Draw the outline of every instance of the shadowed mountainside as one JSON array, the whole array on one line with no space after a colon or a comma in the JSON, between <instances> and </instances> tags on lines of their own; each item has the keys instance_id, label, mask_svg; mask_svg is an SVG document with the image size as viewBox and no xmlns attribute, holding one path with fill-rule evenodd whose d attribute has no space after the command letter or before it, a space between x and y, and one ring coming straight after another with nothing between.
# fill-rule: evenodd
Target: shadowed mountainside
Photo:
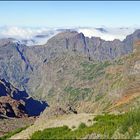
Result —
<instances>
[{"instance_id":1,"label":"shadowed mountainside","mask_svg":"<svg viewBox=\"0 0 140 140\"><path fill-rule=\"evenodd\" d=\"M26 91L20 91L13 86L9 83L3 79L1 80L0 81L0 111L1 109L0 113L6 117L14 117L33 116L37 116L48 106L46 102L42 101L39 101L34 99L27 94Z\"/></svg>"}]
</instances>

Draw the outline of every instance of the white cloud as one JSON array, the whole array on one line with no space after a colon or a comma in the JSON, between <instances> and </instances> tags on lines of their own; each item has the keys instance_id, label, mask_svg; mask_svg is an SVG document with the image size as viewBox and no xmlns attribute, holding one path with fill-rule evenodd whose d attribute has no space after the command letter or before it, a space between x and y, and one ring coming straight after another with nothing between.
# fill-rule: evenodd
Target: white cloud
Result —
<instances>
[{"instance_id":1,"label":"white cloud","mask_svg":"<svg viewBox=\"0 0 140 140\"><path fill-rule=\"evenodd\" d=\"M56 34L57 33L59 33L55 30L57 29L45 28L37 28L21 27L12 26L8 27L0 27L0 38L12 38L22 41L26 42L24 41L26 40L27 42L26 43L27 45L31 45L35 44L38 45L45 44L49 38ZM46 35L46 37L44 38L37 38L36 35Z\"/></svg>"},{"instance_id":2,"label":"white cloud","mask_svg":"<svg viewBox=\"0 0 140 140\"><path fill-rule=\"evenodd\" d=\"M99 37L107 41L111 41L115 39L117 39L121 40L125 39L126 36L132 33L137 29L133 28L105 28L106 32L102 32L99 30L95 28L82 28L77 30L79 31L77 32L82 32L85 36L90 37L94 36L95 37Z\"/></svg>"},{"instance_id":3,"label":"white cloud","mask_svg":"<svg viewBox=\"0 0 140 140\"><path fill-rule=\"evenodd\" d=\"M24 27L20 27L12 26L8 27L4 26L6 27L0 27L0 38L13 38L21 41L26 40L26 44L28 45L32 45L36 44L37 45L41 45L46 43L48 39L60 32L60 30L58 31L57 29L63 29L61 28L36 28ZM102 28L106 31L100 31L99 29L95 28L82 28L78 27L80 28L73 28L73 30L75 30L79 32L82 32L85 36L90 37L94 36L95 37L99 37L105 40L112 41L110 40L118 39L122 40L129 34L133 33L133 32L137 29L132 27L128 28L108 28L104 27ZM44 35L44 37L36 37L36 35Z\"/></svg>"},{"instance_id":4,"label":"white cloud","mask_svg":"<svg viewBox=\"0 0 140 140\"><path fill-rule=\"evenodd\" d=\"M0 34L1 37L12 37L18 39L30 39L34 36L48 30L49 29L43 28L28 28L20 27L12 26L10 27L1 27L0 30L1 31Z\"/></svg>"}]
</instances>

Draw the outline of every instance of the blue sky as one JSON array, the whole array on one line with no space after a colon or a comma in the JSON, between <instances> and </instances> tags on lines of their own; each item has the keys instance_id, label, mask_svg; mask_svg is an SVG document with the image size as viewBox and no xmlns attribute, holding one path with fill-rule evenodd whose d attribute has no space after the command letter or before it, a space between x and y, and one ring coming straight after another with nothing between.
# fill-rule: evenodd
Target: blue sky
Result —
<instances>
[{"instance_id":1,"label":"blue sky","mask_svg":"<svg viewBox=\"0 0 140 140\"><path fill-rule=\"evenodd\" d=\"M23 26L38 27L42 26L51 27L76 26L85 27L83 26L89 27L87 26L93 27L102 26L102 25L111 27L130 26L140 25L140 3L139 1L133 2L128 1L122 2L123 1L105 2L98 1L98 2L93 1L89 2L83 1L76 1L78 2L73 1L51 2L47 1L41 2L37 1L27 2L20 2L14 1L16 2L1 1L0 4L0 26L6 26L4 25L11 26Z\"/></svg>"}]
</instances>

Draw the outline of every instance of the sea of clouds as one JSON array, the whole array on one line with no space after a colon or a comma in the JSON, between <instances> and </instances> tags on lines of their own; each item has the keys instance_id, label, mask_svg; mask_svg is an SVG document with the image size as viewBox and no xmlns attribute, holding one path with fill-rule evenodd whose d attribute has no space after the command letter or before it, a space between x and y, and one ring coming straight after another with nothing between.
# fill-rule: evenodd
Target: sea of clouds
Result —
<instances>
[{"instance_id":1,"label":"sea of clouds","mask_svg":"<svg viewBox=\"0 0 140 140\"><path fill-rule=\"evenodd\" d=\"M44 27L40 28L26 27L8 26L4 26L0 27L0 38L12 38L23 42L27 44L25 45L42 45L46 43L48 39L49 39L53 36L60 32L61 32L66 29L71 29L76 31L80 33L81 31L85 36L90 37L94 36L95 37L99 37L107 41L111 41L115 39L123 40L128 35L132 33L137 29L136 27L132 27L114 28L102 27L104 28L85 27L79 27L69 28L71 27L63 28L52 28Z\"/></svg>"}]
</instances>

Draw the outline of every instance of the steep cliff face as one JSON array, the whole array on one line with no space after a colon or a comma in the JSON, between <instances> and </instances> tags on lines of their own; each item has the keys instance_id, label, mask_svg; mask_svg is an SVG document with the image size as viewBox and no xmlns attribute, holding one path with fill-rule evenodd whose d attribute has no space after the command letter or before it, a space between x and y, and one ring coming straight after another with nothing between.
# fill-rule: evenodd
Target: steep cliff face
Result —
<instances>
[{"instance_id":1,"label":"steep cliff face","mask_svg":"<svg viewBox=\"0 0 140 140\"><path fill-rule=\"evenodd\" d=\"M12 83L17 87L22 90L26 89L26 91L30 93L34 93L36 89L40 84L42 81L44 73L45 75L44 67L49 61L53 60L58 57L61 57L64 53L68 53L70 54L75 53L87 58L88 59L94 61L101 61L110 60L128 53L132 52L132 42L128 42L134 39L128 39L133 37L130 36L129 38L129 36L122 42L118 40L110 41L105 41L99 38L92 37L92 38L85 37L82 33L78 33L75 31L67 31L58 34L50 39L46 44L47 45L37 46L26 46L17 41L13 39L1 39L0 42L0 78L4 78ZM134 35L135 36L136 32Z\"/></svg>"},{"instance_id":2,"label":"steep cliff face","mask_svg":"<svg viewBox=\"0 0 140 140\"><path fill-rule=\"evenodd\" d=\"M125 41L123 42L119 41L121 40L107 41L100 39L102 38L94 37L90 38L86 37L81 33L79 33L72 31L74 32L66 32L60 33L50 39L47 43L45 48L46 50L47 55L45 55L49 58L54 58L55 55L58 56L64 52L69 51L69 54L71 51L76 52L77 52L84 56L89 58L89 60L99 61L110 60L128 53L132 52L132 45L125 45ZM126 41L127 43L127 38Z\"/></svg>"},{"instance_id":3,"label":"steep cliff face","mask_svg":"<svg viewBox=\"0 0 140 140\"><path fill-rule=\"evenodd\" d=\"M104 98L104 93L110 94L108 96L112 101L114 97L119 96L122 92L121 86L124 86L124 77L123 73L124 71L125 59L121 58L122 57L133 52L134 45L136 41L140 39L140 30L136 30L132 35L127 36L124 41L115 40L111 41L106 41L96 37L89 38L80 33L73 31L68 31L60 33L48 40L48 41L45 45L35 46L27 46L11 39L4 39L0 40L0 78L4 78L11 83L20 90L28 92L32 96L37 98L44 99L51 104L51 103L55 104L56 103L61 104L78 101L80 103L77 106L81 104L86 101L87 107L94 102ZM114 76L110 74L110 71L115 72ZM90 98L92 102L87 102ZM29 106L31 102L28 100ZM111 102L107 102L108 105ZM113 83L111 87L111 82ZM94 107L96 108L96 104Z\"/></svg>"},{"instance_id":4,"label":"steep cliff face","mask_svg":"<svg viewBox=\"0 0 140 140\"><path fill-rule=\"evenodd\" d=\"M0 62L0 77L10 81L14 83L18 83L19 88L20 87L24 87L23 83L25 82L23 81L28 81L28 72L29 74L32 70L32 68L28 59L26 56L26 46L23 45L18 43L13 43L13 41L9 39L6 43L6 41L0 40L0 57L1 55Z\"/></svg>"}]
</instances>

